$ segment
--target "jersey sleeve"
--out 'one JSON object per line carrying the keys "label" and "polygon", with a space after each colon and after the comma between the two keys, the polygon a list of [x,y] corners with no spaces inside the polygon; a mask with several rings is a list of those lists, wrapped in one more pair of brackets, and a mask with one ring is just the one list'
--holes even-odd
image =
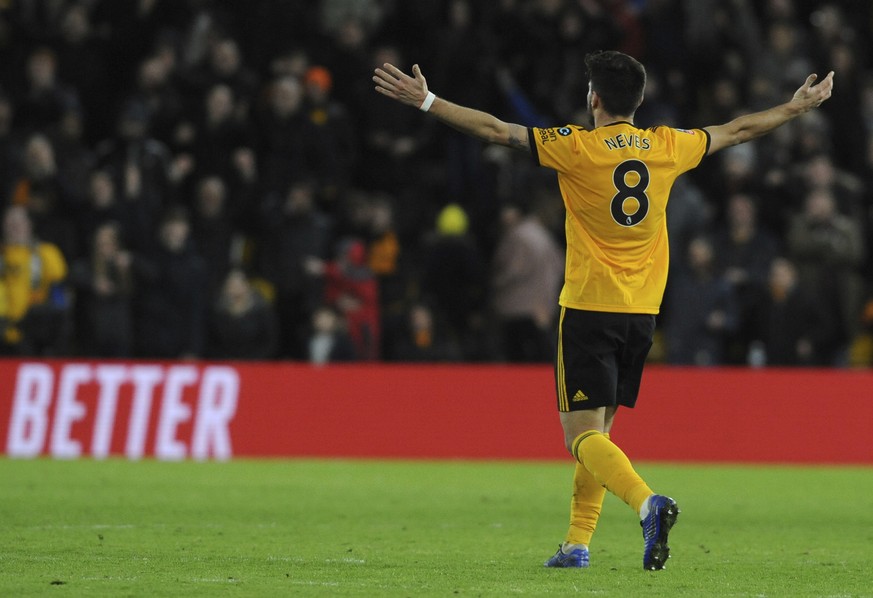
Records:
{"label": "jersey sleeve", "polygon": [[534,162],[538,165],[553,169],[559,172],[566,172],[572,169],[573,164],[577,161],[581,151],[581,144],[577,134],[585,129],[574,126],[565,126],[550,128],[541,128],[533,127],[528,129],[529,144]]}
{"label": "jersey sleeve", "polygon": [[697,167],[706,155],[710,145],[710,135],[705,129],[685,129],[671,128],[669,129],[673,142],[675,160],[677,170],[682,173]]}

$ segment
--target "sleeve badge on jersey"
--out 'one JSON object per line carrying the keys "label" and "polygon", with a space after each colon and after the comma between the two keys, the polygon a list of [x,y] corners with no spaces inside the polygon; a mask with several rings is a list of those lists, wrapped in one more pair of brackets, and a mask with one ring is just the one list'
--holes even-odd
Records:
{"label": "sleeve badge on jersey", "polygon": [[691,135],[695,135],[695,131],[686,129],[678,128],[675,130]]}
{"label": "sleeve badge on jersey", "polygon": [[568,127],[561,127],[557,129],[557,133],[562,136],[569,136],[572,132],[570,128]]}

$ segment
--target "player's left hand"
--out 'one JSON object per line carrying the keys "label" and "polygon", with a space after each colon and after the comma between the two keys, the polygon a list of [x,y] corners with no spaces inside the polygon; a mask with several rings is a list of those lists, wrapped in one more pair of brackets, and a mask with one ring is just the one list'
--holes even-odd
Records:
{"label": "player's left hand", "polygon": [[411,77],[392,64],[385,63],[382,68],[376,68],[373,80],[376,84],[376,91],[402,103],[417,108],[421,106],[428,94],[428,89],[426,80],[417,64],[413,65],[412,69],[413,77]]}
{"label": "player's left hand", "polygon": [[802,103],[807,110],[820,106],[826,100],[831,97],[833,86],[834,71],[830,71],[826,77],[816,85],[813,85],[817,79],[817,75],[813,74],[809,75],[805,82],[795,93],[793,97],[793,101]]}

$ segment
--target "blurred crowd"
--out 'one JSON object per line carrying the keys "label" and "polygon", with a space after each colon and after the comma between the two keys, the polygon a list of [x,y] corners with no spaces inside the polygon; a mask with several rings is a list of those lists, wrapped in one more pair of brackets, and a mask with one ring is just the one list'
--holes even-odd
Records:
{"label": "blurred crowd", "polygon": [[7,355],[240,359],[545,362],[551,360],[558,293],[563,275],[563,209],[553,173],[535,166],[529,155],[481,144],[373,92],[374,66],[420,64],[431,89],[441,96],[529,126],[587,125],[584,54],[597,49],[619,49],[643,60],[650,78],[636,124],[704,127],[788,100],[810,72],[836,71],[834,96],[823,106],[762,139],[715,155],[676,183],[669,206],[671,273],[652,360],[691,365],[869,365],[873,360],[873,14],[869,0],[432,0],[1,0],[0,7],[0,353]]}

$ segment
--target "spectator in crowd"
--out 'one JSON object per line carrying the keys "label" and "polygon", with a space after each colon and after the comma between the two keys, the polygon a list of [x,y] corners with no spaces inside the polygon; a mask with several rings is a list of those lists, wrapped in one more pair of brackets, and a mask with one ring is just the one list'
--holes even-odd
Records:
{"label": "spectator in crowd", "polygon": [[[360,73],[367,71],[371,47],[371,38],[378,19],[371,20],[358,14],[347,14],[329,23],[325,23],[325,31],[328,43],[321,47],[321,52],[325,54],[325,59],[321,62],[332,74],[335,85],[333,91],[334,98],[347,106],[353,106]],[[365,0],[364,4],[373,4],[373,0]],[[367,14],[373,14],[371,10]]]}
{"label": "spectator in crowd", "polygon": [[35,235],[58,246],[61,251],[69,254],[76,250],[75,228],[70,221],[75,203],[71,190],[60,175],[55,157],[54,148],[48,136],[41,133],[35,133],[28,138],[24,151],[23,174],[16,182],[11,199],[13,204],[25,207],[31,219]]}
{"label": "spectator in crowd", "polygon": [[312,137],[309,141],[310,147],[308,152],[311,156],[310,171],[319,183],[320,195],[324,201],[334,201],[337,197],[350,183],[357,159],[356,136],[353,122],[344,106],[332,98],[333,79],[329,71],[321,66],[312,66],[306,72],[303,77],[305,101]]}
{"label": "spectator in crowd", "polygon": [[234,107],[234,118],[242,120],[247,118],[250,108],[250,102],[257,97],[258,79],[256,74],[246,63],[238,41],[232,37],[223,37],[208,44],[207,57],[188,72],[185,79],[190,96],[199,100],[217,86],[226,86],[233,97],[238,99]]}
{"label": "spectator in crowd", "polygon": [[674,280],[669,289],[670,297],[667,305],[671,310],[668,316],[669,325],[665,331],[668,359],[671,364],[706,366],[720,365],[724,363],[727,338],[736,328],[738,320],[738,311],[732,287],[716,273],[712,243],[706,238],[698,237],[690,243],[687,256],[688,270]]}
{"label": "spectator in crowd", "polygon": [[[820,45],[816,43],[811,52],[816,52],[816,58],[820,63],[827,62],[840,74],[842,82],[846,84],[846,93],[841,94],[834,106],[827,108],[826,114],[834,139],[840,140],[832,145],[835,162],[844,168],[856,171],[862,167],[866,136],[865,131],[858,125],[857,116],[860,112],[862,91],[865,79],[869,77],[869,71],[864,68],[865,53],[869,58],[869,34],[861,38],[849,33],[852,27],[847,27],[845,21],[845,11],[832,2],[828,2],[818,12],[818,16],[829,11],[837,11],[839,15],[833,38]],[[814,27],[813,31],[817,34],[824,29],[820,27]],[[858,12],[853,7],[850,12]]]}
{"label": "spectator in crowd", "polygon": [[717,207],[717,217],[723,217],[729,197],[738,193],[754,194],[759,190],[761,175],[759,166],[760,162],[757,147],[754,143],[731,146],[717,157],[718,170],[705,187],[707,193]]}
{"label": "spectator in crowd", "polygon": [[83,257],[90,256],[95,230],[101,225],[107,222],[114,222],[118,224],[126,246],[131,249],[144,250],[150,246],[155,229],[155,225],[151,219],[151,215],[137,196],[124,195],[119,192],[118,184],[107,170],[95,169],[89,173],[89,183],[86,199],[78,210],[76,226],[78,243],[76,255]]}
{"label": "spectator in crowd", "polygon": [[180,119],[173,137],[173,147],[177,153],[171,172],[175,172],[178,179],[175,183],[177,201],[184,202],[196,193],[198,182],[204,178],[216,176],[223,179],[227,187],[226,210],[228,218],[235,220],[241,229],[250,226],[252,204],[258,182],[257,158],[254,154],[256,135],[252,129],[247,110],[238,109],[239,100],[230,84],[217,83],[205,91],[202,98],[191,110],[192,116]]}
{"label": "spectator in crowd", "polygon": [[792,220],[787,237],[788,258],[797,266],[800,285],[809,293],[817,296],[829,314],[833,314],[838,324],[829,347],[822,346],[823,363],[833,365],[845,363],[847,349],[857,333],[864,291],[859,271],[865,250],[861,226],[857,221],[838,212],[835,198],[831,190],[824,188],[815,188],[805,196],[804,209]]}
{"label": "spectator in crowd", "polygon": [[391,349],[387,346],[397,334],[401,334],[405,324],[406,301],[408,293],[402,265],[401,243],[396,230],[392,199],[386,196],[377,196],[370,199],[368,228],[366,232],[368,264],[376,278],[379,294],[381,322],[383,345],[381,353],[388,358],[391,354]]}
{"label": "spectator in crowd", "polygon": [[778,242],[770,232],[760,226],[757,220],[757,207],[755,198],[742,192],[731,196],[728,201],[725,226],[718,229],[712,240],[715,263],[715,274],[729,284],[736,301],[738,312],[738,324],[734,333],[730,336],[725,356],[726,362],[734,365],[746,363],[750,345],[761,325],[760,319],[763,303],[767,295],[767,284],[771,262],[779,252]]}
{"label": "spectator in crowd", "polygon": [[173,76],[175,61],[168,61],[158,54],[152,54],[145,58],[138,66],[136,85],[128,101],[140,102],[147,109],[150,132],[153,137],[165,144],[173,145],[176,140],[177,128],[184,124],[185,107],[181,91],[174,83]]}
{"label": "spectator in crowd", "polygon": [[[188,33],[187,28],[196,29],[193,25],[203,12],[190,9],[187,3],[150,0],[97,0],[88,4],[91,23],[107,58],[104,71],[108,85],[100,91],[108,98],[109,106],[116,109],[134,85],[136,67],[159,43],[162,36],[167,35],[183,36]],[[115,110],[108,110],[105,115],[106,121],[99,127],[110,134],[116,115]],[[185,38],[191,44],[196,38],[195,34]],[[89,99],[89,103],[93,104],[94,100]],[[205,6],[199,10],[205,11]]]}
{"label": "spectator in crowd", "polygon": [[400,267],[399,262],[401,249],[395,227],[393,213],[393,207],[389,199],[384,197],[380,197],[371,200],[369,215],[369,242],[367,250],[369,267],[379,279],[381,289],[389,285],[388,280],[397,275]]}
{"label": "spectator in crowd", "polygon": [[307,260],[307,269],[313,274],[324,278],[324,303],[342,315],[347,325],[349,335],[355,350],[356,359],[372,362],[380,357],[381,341],[381,326],[377,283],[372,271],[367,264],[366,247],[362,240],[355,238],[347,238],[340,241],[335,260],[326,262],[313,258]]}
{"label": "spectator in crowd", "polygon": [[311,332],[308,340],[307,355],[308,361],[314,364],[321,365],[334,362],[345,362],[357,360],[355,347],[348,333],[345,320],[335,309],[326,305],[321,305],[312,313]]}
{"label": "spectator in crowd", "polygon": [[158,231],[158,246],[152,253],[134,256],[137,291],[135,306],[135,322],[136,354],[141,357],[174,359],[199,357],[203,355],[205,335],[206,302],[205,289],[206,282],[203,261],[193,250],[190,240],[190,223],[187,211],[180,207],[169,208],[162,219]]}
{"label": "spectator in crowd", "polygon": [[196,120],[192,151],[196,173],[202,176],[232,172],[234,156],[238,150],[250,148],[254,141],[247,128],[247,121],[241,119],[235,106],[237,100],[231,87],[225,84],[217,84],[207,90],[199,118]]}
{"label": "spectator in crowd", "polygon": [[[674,184],[667,208],[670,255],[686,256],[691,241],[700,235],[700,231],[709,229],[713,218],[714,208],[713,204],[695,183],[688,177],[679,177]],[[671,265],[671,273],[677,273],[687,265],[687,260],[680,259]]]}
{"label": "spectator in crowd", "polygon": [[501,210],[501,223],[503,231],[498,243],[491,268],[491,287],[492,301],[498,322],[503,358],[511,362],[550,362],[553,357],[553,331],[564,270],[564,257],[557,242],[535,213],[527,213],[521,204],[508,204]]}
{"label": "spectator in crowd", "polygon": [[101,130],[102,115],[111,111],[111,104],[106,90],[110,83],[107,74],[108,55],[98,33],[94,30],[89,8],[84,2],[67,2],[63,9],[58,26],[58,38],[53,45],[57,55],[59,77],[68,88],[73,90],[80,101],[68,104],[67,110],[75,103],[82,122],[90,124],[82,130],[85,143],[92,144],[102,138],[107,131]]}
{"label": "spectator in crowd", "polygon": [[468,233],[469,223],[465,210],[457,204],[451,203],[442,208],[437,216],[434,232],[424,240],[422,251],[421,295],[424,300],[432,303],[440,319],[445,322],[450,336],[462,346],[465,358],[481,359],[481,338],[475,338],[483,333],[484,325],[482,318],[487,280],[485,261],[475,239]]}
{"label": "spectator in crowd", "polygon": [[319,6],[319,20],[322,27],[326,32],[333,32],[339,30],[350,20],[356,20],[362,28],[374,29],[384,17],[383,9],[377,0],[357,0],[353,1],[343,0],[324,0]]}
{"label": "spectator in crowd", "polygon": [[258,273],[274,286],[277,294],[276,307],[280,322],[282,343],[280,355],[297,359],[305,358],[307,333],[314,309],[323,302],[323,288],[321,279],[306,270],[305,265],[309,259],[327,260],[330,256],[334,241],[334,220],[322,212],[316,205],[314,184],[306,179],[290,184],[284,194],[272,193],[267,196],[262,205],[260,242],[256,249]]}
{"label": "spectator in crowd", "polygon": [[797,164],[794,174],[796,179],[799,183],[794,191],[802,196],[810,189],[825,188],[831,191],[837,203],[836,207],[838,212],[860,222],[865,221],[865,215],[863,207],[863,195],[864,189],[860,178],[837,166],[829,153],[822,151],[810,156],[807,160]]}
{"label": "spectator in crowd", "polygon": [[206,176],[198,181],[191,220],[191,238],[197,254],[202,258],[206,276],[206,297],[210,302],[218,296],[219,288],[226,284],[226,279],[233,265],[239,265],[242,260],[239,249],[241,240],[227,212],[227,186],[219,176]]}
{"label": "spectator in crowd", "polygon": [[258,166],[258,158],[253,149],[248,147],[242,147],[233,152],[230,172],[223,174],[228,184],[229,192],[228,213],[238,224],[240,230],[253,234],[259,235],[264,232],[256,224],[260,182]]}
{"label": "spectator in crowd", "polygon": [[17,120],[16,125],[29,132],[45,131],[58,123],[66,107],[80,102],[76,90],[65,85],[58,79],[58,64],[56,52],[46,46],[37,46],[28,56],[26,68],[26,88],[20,96],[16,113]]}
{"label": "spectator in crowd", "polygon": [[132,201],[141,202],[141,212],[148,215],[148,222],[155,226],[164,210],[170,203],[173,157],[167,146],[149,134],[149,114],[147,108],[142,101],[134,99],[126,102],[119,117],[116,135],[100,142],[97,146],[96,152],[97,166],[109,172],[125,197]]}
{"label": "spectator in crowd", "polygon": [[235,267],[227,273],[220,293],[213,307],[208,327],[208,342],[206,355],[211,358],[245,360],[263,360],[275,357],[278,344],[278,329],[276,315],[272,307],[258,291],[253,287],[244,271]]}
{"label": "spectator in crowd", "polygon": [[799,283],[798,272],[793,262],[783,257],[778,257],[772,262],[769,274],[769,291],[765,308],[764,326],[761,330],[761,341],[763,345],[762,364],[773,366],[816,366],[833,365],[833,341],[837,324],[812,293]]}
{"label": "spectator in crowd", "polygon": [[285,76],[273,81],[268,90],[267,105],[260,113],[257,122],[257,151],[261,159],[262,182],[266,192],[283,192],[294,182],[310,176],[307,154],[308,144],[312,137],[313,132],[304,108],[304,92],[301,82],[294,78]]}
{"label": "spectator in crowd", "polygon": [[804,162],[824,152],[832,152],[835,142],[831,125],[824,113],[807,113],[795,121],[794,125],[795,132],[790,157],[795,164]]}
{"label": "spectator in crowd", "polygon": [[75,291],[77,337],[79,342],[78,350],[86,355],[118,358],[130,356],[133,348],[133,323],[132,302],[134,283],[131,265],[132,257],[122,244],[122,229],[117,222],[108,221],[98,225],[91,236],[92,249],[89,256],[78,260],[71,265],[70,282]]}
{"label": "spectator in crowd", "polygon": [[34,234],[31,220],[26,208],[14,204],[4,210],[3,219],[2,242],[0,246],[0,285],[4,296],[5,313],[1,314],[5,320],[5,328],[0,349],[3,354],[22,355],[59,356],[69,350],[69,300],[66,287],[67,271],[67,261],[57,246],[39,239]]}
{"label": "spectator in crowd", "polygon": [[85,129],[84,124],[84,117],[81,107],[74,104],[66,107],[56,127],[49,131],[49,135],[57,163],[58,177],[62,181],[74,208],[78,208],[82,198],[87,194],[88,176],[95,163],[95,156],[93,150],[87,144],[84,138]]}
{"label": "spectator in crowd", "polygon": [[[433,85],[444,90],[445,95],[464,105],[484,105],[489,89],[481,83],[493,79],[493,67],[484,51],[484,39],[472,33],[476,24],[475,8],[470,0],[451,0],[447,7],[448,18],[443,35],[437,41],[440,52],[434,56]],[[464,206],[482,205],[479,200],[485,180],[482,144],[478,141],[451,129],[439,129],[436,138],[441,144],[446,171],[447,194]],[[541,54],[543,67],[550,60]],[[546,89],[535,84],[533,89]],[[477,60],[470,60],[470,56],[479,56]],[[558,86],[550,86],[548,94]]]}
{"label": "spectator in crowd", "polygon": [[405,313],[405,321],[399,333],[391,343],[387,358],[392,361],[405,362],[450,362],[462,360],[462,353],[456,340],[444,334],[445,328],[436,321],[434,313],[428,305],[420,301],[410,306]]}
{"label": "spectator in crowd", "polygon": [[797,77],[803,78],[804,74],[810,72],[813,67],[811,57],[799,50],[806,41],[799,22],[795,19],[778,19],[769,24],[764,34],[765,38],[763,50],[755,59],[755,74],[766,80],[772,81],[777,90],[790,89]]}

